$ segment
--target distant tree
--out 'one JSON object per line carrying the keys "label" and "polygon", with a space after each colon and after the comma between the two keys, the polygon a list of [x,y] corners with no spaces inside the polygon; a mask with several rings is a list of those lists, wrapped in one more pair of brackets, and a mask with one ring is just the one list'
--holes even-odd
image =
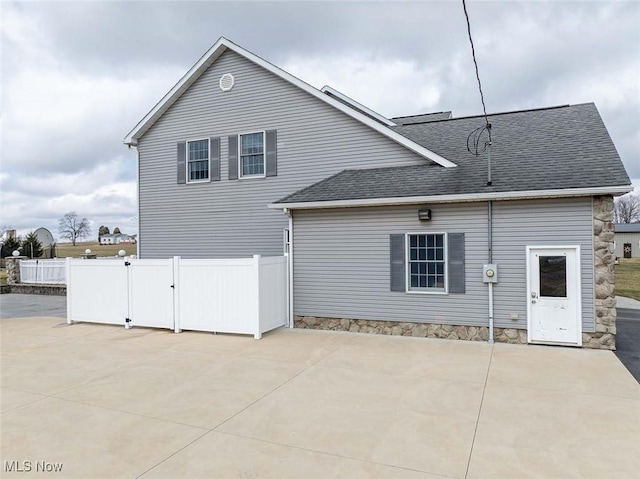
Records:
{"label": "distant tree", "polygon": [[12,255],[13,251],[18,250],[21,245],[19,239],[13,237],[9,237],[4,240],[2,246],[0,256],[3,258]]}
{"label": "distant tree", "polygon": [[42,257],[43,253],[42,244],[38,239],[34,232],[30,232],[25,238],[22,243],[20,248],[22,255],[34,258]]}
{"label": "distant tree", "polygon": [[89,221],[85,218],[80,219],[75,211],[72,211],[65,214],[59,221],[59,232],[62,238],[70,239],[72,243],[75,247],[77,240],[89,236],[90,232],[90,228]]}
{"label": "distant tree", "polygon": [[628,194],[615,199],[614,204],[614,222],[619,223],[630,223],[640,221],[640,195]]}
{"label": "distant tree", "polygon": [[114,227],[113,234],[121,234],[121,232],[119,228],[120,227],[116,227],[115,229]]}
{"label": "distant tree", "polygon": [[101,226],[99,227],[98,238],[99,238],[104,235],[110,234],[109,228],[106,226]]}

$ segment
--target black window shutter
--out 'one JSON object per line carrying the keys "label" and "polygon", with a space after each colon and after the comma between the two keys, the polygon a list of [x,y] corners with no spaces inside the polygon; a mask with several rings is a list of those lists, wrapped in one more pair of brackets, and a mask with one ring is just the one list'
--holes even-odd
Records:
{"label": "black window shutter", "polygon": [[448,271],[449,293],[465,293],[465,242],[464,233],[448,233]]}
{"label": "black window shutter", "polygon": [[390,234],[390,290],[404,292],[406,291],[405,278],[405,234]]}
{"label": "black window shutter", "polygon": [[220,181],[220,137],[210,137],[210,147],[211,169],[211,181]]}
{"label": "black window shutter", "polygon": [[277,176],[277,134],[276,130],[270,130],[265,133],[266,138],[265,143],[266,141],[265,153],[266,151],[265,160],[265,176]]}
{"label": "black window shutter", "polygon": [[230,135],[228,138],[229,151],[228,160],[228,177],[230,180],[234,179],[238,179],[238,135]]}
{"label": "black window shutter", "polygon": [[177,142],[177,184],[186,184],[186,142]]}

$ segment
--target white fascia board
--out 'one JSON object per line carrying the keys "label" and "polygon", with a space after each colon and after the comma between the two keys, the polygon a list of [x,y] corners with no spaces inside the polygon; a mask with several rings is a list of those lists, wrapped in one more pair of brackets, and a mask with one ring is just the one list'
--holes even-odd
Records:
{"label": "white fascia board", "polygon": [[364,199],[289,203],[273,203],[268,205],[269,208],[278,209],[310,209],[355,207],[400,205],[424,203],[433,203],[471,202],[495,200],[510,200],[572,197],[601,195],[619,195],[627,193],[634,189],[630,184],[625,186],[542,190],[464,194],[403,197]]}
{"label": "white fascia board", "polygon": [[326,84],[320,91],[324,93],[328,93],[352,105],[356,108],[361,110],[365,112],[369,115],[374,117],[387,126],[396,126],[396,123],[384,117],[376,112],[354,100],[331,87]]}
{"label": "white fascia board", "polygon": [[445,167],[456,167],[456,164],[399,134],[385,126],[333,98],[254,54],[237,45],[222,36],[180,80],[128,134],[124,139],[124,143],[131,146],[137,145],[137,141],[153,124],[225,50],[229,49],[271,72],[276,75],[364,124],[421,156]]}

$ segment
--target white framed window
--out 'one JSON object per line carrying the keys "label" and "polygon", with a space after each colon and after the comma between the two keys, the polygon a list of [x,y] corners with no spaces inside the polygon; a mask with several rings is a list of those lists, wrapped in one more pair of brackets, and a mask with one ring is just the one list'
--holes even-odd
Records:
{"label": "white framed window", "polygon": [[253,177],[265,177],[265,131],[252,133],[242,134],[238,135],[239,149],[239,166],[240,178]]}
{"label": "white framed window", "polygon": [[210,150],[209,139],[204,139],[202,140],[194,140],[186,142],[187,150],[187,178],[188,182],[193,182],[208,181],[210,172]]}
{"label": "white framed window", "polygon": [[447,246],[447,233],[406,233],[406,292],[435,293],[448,293]]}

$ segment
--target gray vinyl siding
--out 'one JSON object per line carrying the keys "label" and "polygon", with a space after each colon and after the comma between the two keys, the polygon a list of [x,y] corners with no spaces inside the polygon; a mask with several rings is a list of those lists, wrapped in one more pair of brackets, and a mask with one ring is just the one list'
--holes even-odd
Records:
{"label": "gray vinyl siding", "polygon": [[[482,269],[487,253],[486,228],[486,205],[479,203],[431,205],[433,219],[429,222],[421,222],[417,219],[419,206],[410,206],[294,211],[294,311],[296,315],[468,325],[485,325],[488,306],[486,289],[481,280]],[[390,291],[390,234],[430,232],[465,233],[466,294],[427,294]]]}
{"label": "gray vinyl siding", "polygon": [[[432,204],[432,221],[420,222],[417,218],[418,206],[381,207],[294,211],[294,311],[296,315],[483,326],[488,324],[488,287],[482,281],[482,267],[487,261],[487,203]],[[591,199],[584,199],[494,202],[494,262],[499,263],[499,282],[494,286],[495,326],[526,329],[526,245],[581,245],[583,331],[593,331],[593,271]],[[392,233],[429,232],[465,233],[466,290],[465,294],[416,294],[390,291],[389,237]],[[518,315],[518,321],[511,320],[511,313]]]}
{"label": "gray vinyl siding", "polygon": [[579,245],[581,253],[582,303],[583,331],[594,332],[594,277],[592,199],[588,198],[528,201],[507,201],[494,203],[493,256],[494,262],[499,264],[499,282],[495,287],[494,310],[497,326],[506,326],[514,322],[509,319],[512,313],[518,314],[520,318],[525,318],[525,322],[517,327],[526,327],[526,246],[572,246]]}
{"label": "gray vinyl siding", "polygon": [[623,247],[625,243],[630,243],[631,247],[632,257],[636,258],[640,257],[640,233],[628,232],[630,233],[615,233],[615,256],[620,258],[624,258]]}
{"label": "gray vinyl siding", "polygon": [[[144,259],[179,255],[185,257],[240,257],[254,254],[273,255],[282,254],[282,230],[289,225],[283,211],[267,209],[268,204],[302,188],[349,167],[372,167],[423,164],[428,161],[307,93],[231,51],[227,51],[203,74],[139,141],[140,254]],[[228,180],[228,136],[264,130],[277,130],[277,176]],[[220,137],[220,181],[177,185],[176,168],[176,154],[178,141]],[[217,84],[224,73],[233,73],[236,85],[230,92],[222,92]]]}

